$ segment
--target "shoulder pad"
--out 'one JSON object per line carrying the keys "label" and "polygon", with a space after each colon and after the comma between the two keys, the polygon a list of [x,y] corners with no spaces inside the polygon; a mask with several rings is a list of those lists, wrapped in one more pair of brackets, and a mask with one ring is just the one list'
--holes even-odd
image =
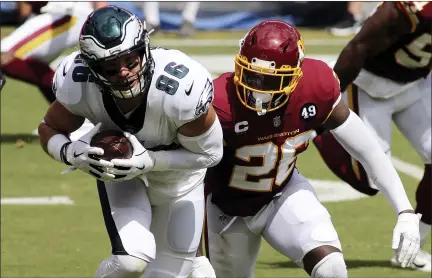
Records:
{"label": "shoulder pad", "polygon": [[301,80],[302,85],[300,89],[305,98],[304,101],[312,104],[316,106],[317,113],[316,118],[318,123],[324,122],[331,113],[336,105],[339,103],[341,96],[339,80],[335,72],[324,62],[319,60],[309,59],[306,58],[302,67],[304,74]]}
{"label": "shoulder pad", "polygon": [[428,1],[427,2],[413,1],[405,1],[403,2],[397,2],[397,6],[401,11],[410,21],[413,27],[412,28],[412,32],[414,32],[415,28],[415,26],[421,22],[423,20],[431,20],[432,18],[432,2]]}
{"label": "shoulder pad", "polygon": [[[156,88],[166,92],[164,108],[166,113],[175,123],[178,128],[186,123],[194,120],[207,112],[209,107],[213,100],[214,96],[214,89],[211,75],[201,64],[179,51],[175,50],[166,50],[175,55],[168,55],[169,59],[165,58],[158,60],[155,59],[156,63],[161,65],[160,68],[155,69],[155,84]],[[169,82],[176,84],[170,87]],[[164,61],[161,64],[160,60]]]}
{"label": "shoulder pad", "polygon": [[220,75],[220,76],[213,80],[214,88],[214,95],[213,106],[216,112],[221,123],[230,122],[232,119],[231,111],[230,96],[234,96],[232,97],[235,98],[235,101],[238,101],[234,85],[232,82],[233,76],[233,72],[228,72]]}
{"label": "shoulder pad", "polygon": [[93,79],[87,67],[82,62],[78,52],[74,52],[63,60],[57,68],[53,80],[53,90],[56,96],[56,99],[71,112],[77,114],[77,108],[82,101],[84,96],[83,91],[88,88],[89,83],[93,82]]}

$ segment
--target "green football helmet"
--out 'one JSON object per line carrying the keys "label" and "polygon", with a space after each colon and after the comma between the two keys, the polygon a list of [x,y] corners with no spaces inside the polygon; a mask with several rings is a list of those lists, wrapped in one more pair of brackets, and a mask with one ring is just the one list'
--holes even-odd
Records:
{"label": "green football helmet", "polygon": [[[103,87],[103,91],[107,91],[119,98],[130,98],[135,97],[140,94],[147,93],[152,79],[154,68],[154,62],[150,52],[150,46],[149,35],[144,25],[137,16],[125,9],[115,6],[106,6],[95,11],[89,15],[82,28],[79,38],[79,45],[82,58],[98,84]],[[107,70],[107,65],[111,64],[129,57],[136,57],[139,56],[140,62],[140,70],[132,76],[118,80],[114,80],[108,77],[113,74]]]}

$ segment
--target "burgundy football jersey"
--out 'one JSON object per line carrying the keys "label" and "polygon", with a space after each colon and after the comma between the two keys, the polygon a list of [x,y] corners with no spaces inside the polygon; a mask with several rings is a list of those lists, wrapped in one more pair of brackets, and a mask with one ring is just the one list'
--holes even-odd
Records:
{"label": "burgundy football jersey", "polygon": [[393,4],[400,12],[404,14],[411,23],[412,27],[412,32],[404,36],[385,51],[372,58],[365,61],[364,69],[375,74],[392,80],[401,83],[406,83],[414,81],[427,76],[431,70],[432,56],[431,34],[432,28],[432,2],[394,2]]}
{"label": "burgundy football jersey", "polygon": [[212,201],[228,215],[245,216],[254,215],[276,195],[288,182],[294,169],[297,155],[306,149],[313,129],[324,122],[340,99],[340,89],[338,80],[332,69],[327,66],[324,62],[312,59],[304,59],[302,66],[303,76],[284,107],[261,116],[246,107],[238,100],[235,86],[233,82],[233,72],[225,73],[214,80],[215,96],[213,105],[223,128],[224,146],[224,153],[221,162],[216,166],[208,170],[206,177],[206,190],[212,193]]}

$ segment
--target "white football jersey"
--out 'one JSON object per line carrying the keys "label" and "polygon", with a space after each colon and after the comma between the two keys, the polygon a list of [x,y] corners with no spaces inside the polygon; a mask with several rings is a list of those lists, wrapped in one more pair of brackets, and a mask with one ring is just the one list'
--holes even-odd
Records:
{"label": "white football jersey", "polygon": [[[178,128],[187,123],[194,120],[207,111],[213,99],[213,84],[211,75],[203,66],[180,51],[158,48],[150,50],[156,65],[148,94],[143,126],[135,135],[145,148],[152,150],[169,149],[179,147],[177,136]],[[121,129],[113,113],[108,113],[107,109],[111,111],[107,102],[98,86],[94,83],[87,67],[83,64],[78,51],[66,57],[58,67],[54,76],[53,89],[59,102],[72,113],[89,119],[93,124],[102,123],[102,129]],[[204,179],[205,169],[181,171],[170,170],[166,171],[152,171],[145,174],[150,186],[172,196],[176,196],[186,193]]]}

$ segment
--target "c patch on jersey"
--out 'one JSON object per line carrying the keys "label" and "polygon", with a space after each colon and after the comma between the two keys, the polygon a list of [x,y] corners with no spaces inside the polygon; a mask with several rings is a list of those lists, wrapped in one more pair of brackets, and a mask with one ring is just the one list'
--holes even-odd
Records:
{"label": "c patch on jersey", "polygon": [[306,103],[301,107],[300,112],[300,118],[305,121],[308,122],[313,120],[316,116],[318,111],[316,105],[312,103]]}
{"label": "c patch on jersey", "polygon": [[205,86],[199,98],[195,111],[195,115],[198,116],[204,113],[208,110],[209,105],[212,103],[214,91],[213,85],[211,80],[207,79]]}

